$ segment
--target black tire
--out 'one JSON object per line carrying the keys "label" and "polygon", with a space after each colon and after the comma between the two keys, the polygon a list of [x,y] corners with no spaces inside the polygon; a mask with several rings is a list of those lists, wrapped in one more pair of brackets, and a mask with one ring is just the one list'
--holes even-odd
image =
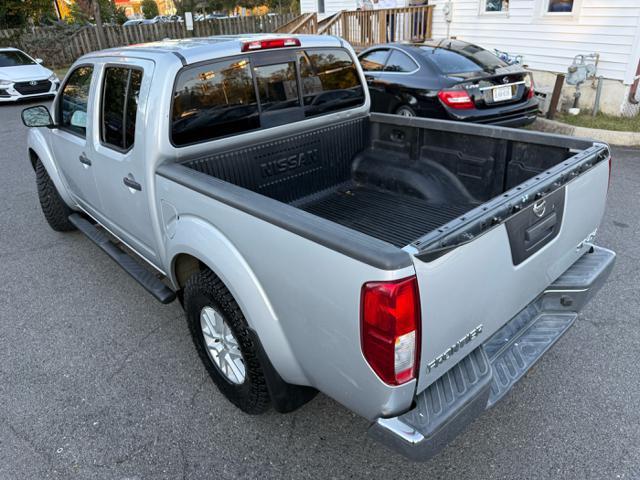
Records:
{"label": "black tire", "polygon": [[40,160],[37,158],[35,167],[38,195],[42,211],[46,220],[52,229],[56,231],[63,232],[72,231],[76,229],[74,225],[70,222],[68,218],[72,211],[61,198],[54,184]]}
{"label": "black tire", "polygon": [[[248,330],[248,324],[238,305],[230,292],[219,278],[209,270],[204,270],[192,275],[187,282],[184,291],[184,306],[190,331],[197,351],[208,372],[216,385],[226,398],[240,409],[249,414],[260,414],[266,411],[271,403],[264,374],[257,355],[257,349],[252,340]],[[237,341],[244,361],[246,374],[243,384],[234,384],[228,380],[209,357],[200,322],[200,316],[202,309],[207,306],[213,307],[222,315]]]}
{"label": "black tire", "polygon": [[395,114],[397,115],[409,117],[415,117],[417,116],[415,112],[412,108],[407,105],[402,105],[396,109]]}

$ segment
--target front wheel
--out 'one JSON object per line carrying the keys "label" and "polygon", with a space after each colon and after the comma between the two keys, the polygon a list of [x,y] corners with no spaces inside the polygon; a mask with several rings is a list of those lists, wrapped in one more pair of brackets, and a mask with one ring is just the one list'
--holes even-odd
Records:
{"label": "front wheel", "polygon": [[410,107],[406,105],[403,105],[397,109],[395,113],[398,115],[406,117],[415,117],[417,116],[414,110]]}
{"label": "front wheel", "polygon": [[76,228],[69,220],[68,218],[72,211],[61,198],[54,184],[41,161],[37,159],[35,165],[35,169],[39,201],[45,218],[52,229],[56,231],[63,232],[75,230]]}
{"label": "front wheel", "polygon": [[193,275],[187,282],[184,289],[184,306],[192,338],[199,355],[213,381],[229,401],[248,414],[259,414],[267,410],[270,404],[270,399],[264,374],[257,355],[257,349],[252,340],[246,320],[233,296],[219,278],[209,270],[203,270]]}

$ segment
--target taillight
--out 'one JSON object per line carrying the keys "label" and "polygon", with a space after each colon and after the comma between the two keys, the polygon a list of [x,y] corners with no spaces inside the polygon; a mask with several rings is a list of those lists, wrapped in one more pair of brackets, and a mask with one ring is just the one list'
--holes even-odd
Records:
{"label": "taillight", "polygon": [[439,99],[446,105],[452,108],[457,109],[470,109],[476,107],[473,101],[469,95],[465,90],[441,90],[438,94]]}
{"label": "taillight", "polygon": [[241,50],[243,52],[269,49],[289,47],[297,47],[301,45],[299,39],[295,38],[276,38],[278,39],[259,40],[247,42],[243,43]]}
{"label": "taillight", "polygon": [[533,78],[534,77],[530,74],[525,76],[525,87],[528,89],[527,96],[528,99],[532,99],[534,97],[535,93],[535,84]]}
{"label": "taillight", "polygon": [[420,311],[417,278],[413,276],[402,280],[386,282],[368,282],[362,287],[361,302],[361,346],[365,359],[378,376],[386,383],[392,385],[399,385],[416,378],[420,346]]}

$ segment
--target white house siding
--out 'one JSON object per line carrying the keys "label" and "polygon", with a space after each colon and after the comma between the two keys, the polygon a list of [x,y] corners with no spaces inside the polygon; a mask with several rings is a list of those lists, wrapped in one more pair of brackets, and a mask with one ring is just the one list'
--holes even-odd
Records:
{"label": "white house siding", "polygon": [[[342,10],[355,10],[357,7],[357,0],[324,0],[325,10],[324,15],[319,13],[319,18],[323,18],[323,16],[334,14]],[[301,13],[318,12],[318,0],[301,0]]]}
{"label": "white house siding", "polygon": [[[542,14],[543,0],[511,0],[508,14],[481,14],[480,9],[481,0],[453,0],[453,20],[449,27],[449,34],[490,49],[496,48],[524,56],[525,62],[532,69],[559,73],[566,72],[575,55],[596,52],[600,54],[598,73],[606,78],[631,83],[640,55],[639,35],[640,31],[640,0],[583,0],[576,15],[571,17],[546,16]],[[445,37],[447,33],[447,23],[444,18],[442,8],[446,0],[430,0],[430,4],[436,5],[434,13],[434,38]]]}

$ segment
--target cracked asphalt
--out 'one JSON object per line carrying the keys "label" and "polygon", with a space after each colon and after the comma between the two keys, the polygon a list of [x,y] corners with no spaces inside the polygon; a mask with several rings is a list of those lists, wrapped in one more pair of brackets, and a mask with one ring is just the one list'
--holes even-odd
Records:
{"label": "cracked asphalt", "polygon": [[498,406],[487,412],[431,462],[419,465],[405,460],[365,437],[367,423],[322,394],[294,414],[282,415],[272,412],[254,418],[238,411],[220,395],[208,377],[192,345],[178,302],[162,307],[80,233],[58,234],[49,229],[39,209],[34,174],[26,158],[26,130],[19,121],[20,106],[0,106],[0,479],[55,479],[350,478],[399,478],[640,479],[640,330],[639,326],[640,232],[640,150],[614,149],[614,166],[608,209],[597,242],[616,251],[620,257],[609,282],[579,318],[576,324]]}

